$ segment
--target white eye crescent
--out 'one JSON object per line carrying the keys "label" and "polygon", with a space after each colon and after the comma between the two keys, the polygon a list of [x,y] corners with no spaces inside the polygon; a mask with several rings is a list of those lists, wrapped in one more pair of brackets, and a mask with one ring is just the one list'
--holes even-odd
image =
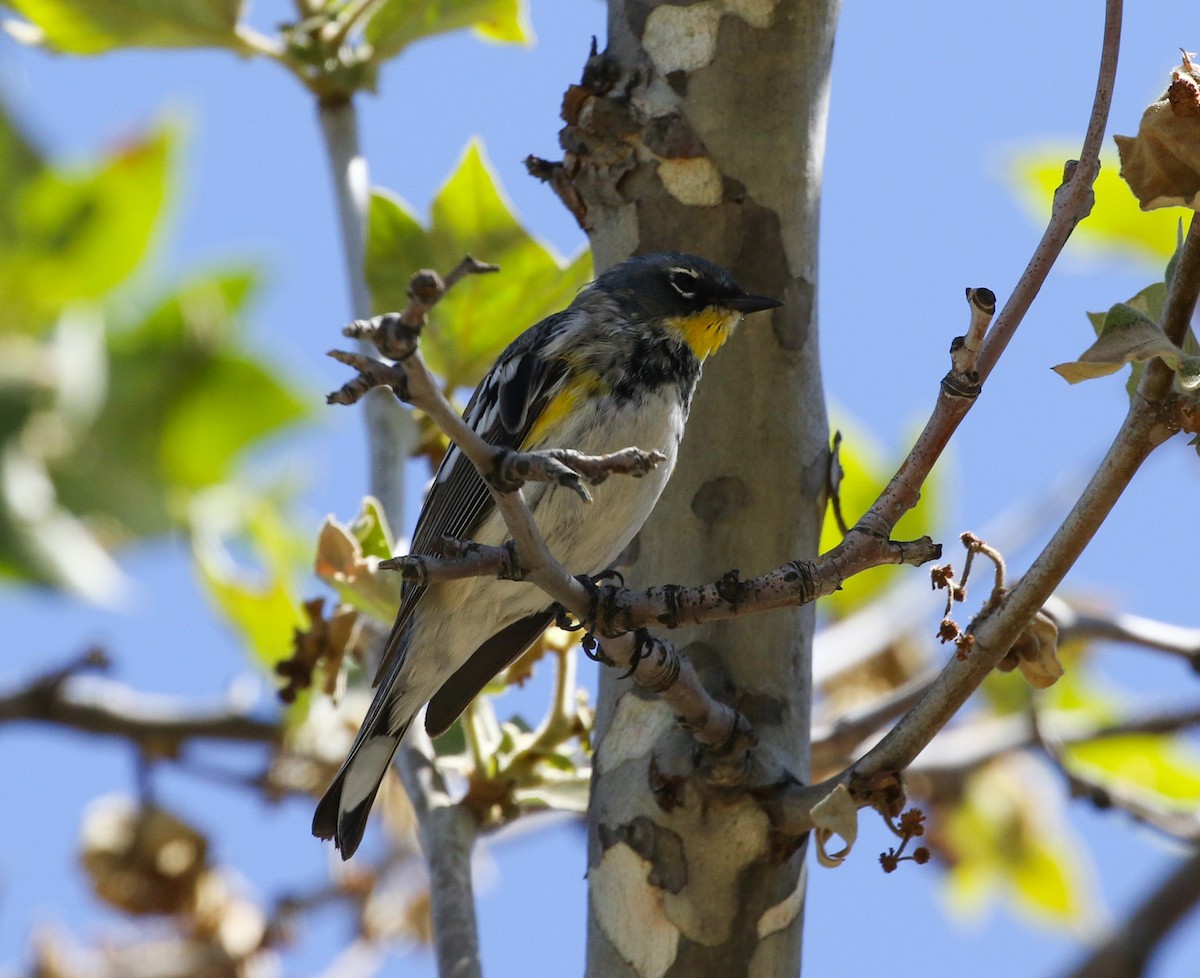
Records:
{"label": "white eye crescent", "polygon": [[669,270],[668,282],[682,298],[691,299],[696,298],[699,282],[699,276],[695,271],[682,267],[674,267]]}

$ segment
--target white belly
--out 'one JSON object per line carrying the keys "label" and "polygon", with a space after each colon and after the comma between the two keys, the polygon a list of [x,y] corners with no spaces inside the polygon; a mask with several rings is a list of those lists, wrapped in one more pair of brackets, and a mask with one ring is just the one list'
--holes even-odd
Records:
{"label": "white belly", "polygon": [[[641,410],[611,413],[604,424],[597,424],[597,409],[580,413],[553,444],[548,442],[536,448],[573,448],[587,454],[604,454],[632,446],[662,453],[666,460],[642,478],[615,474],[591,490],[594,502],[586,503],[567,488],[529,483],[523,491],[549,547],[570,574],[597,574],[610,566],[631,541],[653,509],[673,469],[685,419],[674,387],[650,398]],[[422,652],[408,655],[402,682],[416,696],[427,698],[491,635],[515,621],[548,608],[552,600],[533,584],[473,578],[431,587],[422,595],[413,626],[412,649]],[[497,512],[491,512],[474,536],[477,543],[500,545],[510,536]]]}

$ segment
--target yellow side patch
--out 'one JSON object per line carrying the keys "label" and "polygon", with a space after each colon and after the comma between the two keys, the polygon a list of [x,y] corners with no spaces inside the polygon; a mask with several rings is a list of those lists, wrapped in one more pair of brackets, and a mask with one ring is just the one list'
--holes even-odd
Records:
{"label": "yellow side patch", "polygon": [[[562,390],[549,401],[530,429],[528,434],[522,443],[522,450],[528,450],[542,442],[549,431],[558,425],[586,399],[601,392],[603,387],[597,374],[593,372],[580,373],[567,381]],[[575,447],[566,445],[552,447]]]}
{"label": "yellow side patch", "polygon": [[690,348],[696,357],[702,362],[722,346],[741,317],[740,313],[721,310],[713,307],[709,307],[696,315],[670,318],[665,321],[666,326],[677,333]]}

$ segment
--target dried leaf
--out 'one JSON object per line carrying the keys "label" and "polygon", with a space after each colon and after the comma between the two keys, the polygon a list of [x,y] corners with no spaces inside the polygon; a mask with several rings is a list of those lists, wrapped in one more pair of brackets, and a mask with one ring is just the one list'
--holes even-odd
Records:
{"label": "dried leaf", "polygon": [[[847,787],[840,783],[823,799],[814,806],[811,813],[815,829],[818,862],[824,867],[834,868],[841,865],[849,854],[857,838],[857,807]],[[845,842],[845,847],[834,853],[827,852],[827,844],[834,835],[840,836]]]}
{"label": "dried leaf", "polygon": [[1057,654],[1058,629],[1054,621],[1040,611],[1010,650],[1007,656],[1016,656],[1016,666],[1029,684],[1038,689],[1044,689],[1054,684],[1065,673]]}
{"label": "dried leaf", "polygon": [[1161,99],[1151,104],[1144,113],[1136,137],[1115,136],[1121,160],[1121,174],[1136,195],[1143,210],[1180,205],[1200,210],[1200,75],[1185,53],[1182,65],[1173,72],[1171,86]]}
{"label": "dried leaf", "polygon": [[80,860],[97,897],[109,905],[131,914],[182,913],[194,909],[199,882],[208,870],[207,841],[201,833],[175,816],[161,809],[142,807],[132,799],[122,796],[107,796],[92,803],[85,812],[82,830]]}

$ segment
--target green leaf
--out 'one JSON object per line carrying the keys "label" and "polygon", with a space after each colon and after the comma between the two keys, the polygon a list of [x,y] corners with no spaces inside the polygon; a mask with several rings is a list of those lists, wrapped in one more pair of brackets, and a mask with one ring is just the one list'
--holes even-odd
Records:
{"label": "green leaf", "polygon": [[533,37],[529,27],[525,0],[382,0],[365,25],[364,38],[374,48],[376,61],[389,60],[416,40],[472,26],[480,36],[492,41],[531,44]]}
{"label": "green leaf", "polygon": [[1103,781],[1139,791],[1157,800],[1174,805],[1191,807],[1200,802],[1200,758],[1179,737],[1146,734],[1103,738],[1066,747],[1065,757],[1071,767],[1084,770]]}
{"label": "green leaf", "polygon": [[197,381],[181,391],[164,417],[160,441],[160,457],[164,476],[170,485],[187,489],[200,488],[218,483],[228,478],[240,453],[257,441],[306,415],[305,405],[290,388],[259,362],[231,351],[213,359]]}
{"label": "green leaf", "polygon": [[125,280],[144,259],[164,205],[174,136],[164,129],[123,146],[94,171],[79,174],[45,167],[21,183],[12,196],[4,224],[6,233],[0,241],[0,305],[6,312],[0,331],[34,331],[46,328],[64,304],[97,299]]}
{"label": "green leaf", "polygon": [[359,544],[363,556],[389,559],[394,553],[394,540],[385,514],[379,501],[371,495],[363,498],[360,514],[351,524],[350,529]]}
{"label": "green leaf", "polygon": [[[0,197],[6,201],[12,201],[21,188],[39,173],[43,164],[37,151],[24,137],[7,113],[0,105]],[[12,239],[16,233],[11,210],[8,206],[0,208],[0,242],[6,242]]]}
{"label": "green leaf", "polygon": [[[332,517],[327,517],[319,533],[315,558],[315,571],[320,578],[337,591],[341,603],[349,605],[383,623],[390,623],[395,617],[401,599],[401,584],[399,575],[393,572],[379,570],[380,555],[365,555],[356,529],[340,523]],[[378,545],[377,533],[369,529],[366,534],[372,546]],[[361,524],[364,519],[360,516],[355,524]]]}
{"label": "green leaf", "polygon": [[[1151,262],[1157,267],[1175,252],[1178,214],[1167,211],[1143,212],[1134,196],[1119,175],[1119,161],[1106,156],[1094,186],[1095,204],[1089,216],[1082,221],[1072,234],[1072,240],[1095,252],[1107,252]],[[1055,189],[1062,183],[1063,161],[1073,158],[1078,151],[1063,147],[1032,150],[1018,155],[1013,161],[1010,170],[1015,191],[1035,221],[1042,224],[1049,215]]]}
{"label": "green leaf", "polygon": [[1025,908],[1037,915],[1055,920],[1072,920],[1078,917],[1081,903],[1074,890],[1079,884],[1068,863],[1054,845],[1045,840],[1034,838],[1020,850],[1019,858],[1012,863],[1010,881],[1016,896]]}
{"label": "green leaf", "polygon": [[[244,493],[216,492],[192,508],[192,551],[198,575],[215,607],[244,640],[254,659],[268,669],[292,654],[294,630],[311,626],[293,585],[294,554],[298,546],[277,509],[264,499],[247,497]],[[233,535],[244,539],[260,563],[256,572],[237,565],[226,544],[226,537]]]}
{"label": "green leaf", "polygon": [[1174,369],[1178,369],[1182,352],[1163,332],[1158,325],[1131,304],[1119,303],[1113,306],[1105,316],[1098,338],[1075,362],[1060,364],[1052,368],[1071,384],[1113,373],[1129,362],[1143,362],[1158,356]]}
{"label": "green leaf", "polygon": [[54,461],[52,471],[64,503],[75,512],[102,517],[112,523],[113,535],[147,535],[165,531],[173,524],[172,505],[174,498],[227,479],[244,449],[304,415],[303,401],[266,366],[241,351],[236,316],[248,298],[255,279],[247,270],[192,281],[170,297],[133,329],[114,334],[109,341],[109,394],[95,421],[73,451]]}
{"label": "green leaf", "polygon": [[1081,924],[1091,912],[1087,870],[1080,847],[1068,832],[1062,815],[1060,797],[1046,778],[1028,759],[1013,755],[995,760],[968,776],[960,801],[942,813],[938,834],[951,866],[946,878],[952,907],[959,912],[979,912],[990,898],[1006,897],[1015,908],[1042,926],[1052,929]]}
{"label": "green leaf", "polygon": [[[1160,322],[1168,293],[1168,285],[1171,275],[1171,263],[1168,263],[1166,276],[1167,282],[1155,282],[1143,289],[1127,301],[1126,305],[1144,314],[1146,318],[1155,323]],[[1144,368],[1144,362],[1134,362],[1126,383],[1127,395],[1132,398],[1141,379]],[[1102,332],[1109,313],[1090,313],[1086,314],[1098,337]],[[1186,340],[1192,341],[1190,330]]]}
{"label": "green leaf", "polygon": [[237,25],[244,0],[8,0],[9,5],[25,16],[37,30],[31,34],[28,30],[14,31],[19,40],[37,41],[64,53],[91,55],[123,47],[171,48],[205,46],[235,46]]}
{"label": "green leaf", "polygon": [[[899,458],[889,456],[875,438],[855,420],[834,406],[832,428],[843,434],[839,452],[843,475],[839,489],[842,512],[847,523],[852,526],[872,505],[893,474]],[[822,609],[841,617],[879,596],[902,572],[898,566],[882,566],[856,575],[845,582],[842,589],[822,600]],[[919,504],[901,519],[893,535],[895,539],[913,539],[935,532],[938,522],[938,510],[943,505],[941,478],[935,474],[923,485]],[[823,554],[840,542],[841,534],[830,507],[826,511],[821,531],[820,550]]]}
{"label": "green leaf", "polygon": [[367,243],[366,271],[376,313],[404,308],[409,275],[424,266],[446,273],[467,254],[500,265],[500,274],[468,277],[453,288],[431,313],[431,327],[422,335],[422,351],[429,365],[453,388],[474,386],[505,346],[529,325],[566,306],[591,275],[590,256],[585,252],[566,265],[526,231],[514,215],[477,140],[472,140],[455,170],[433,201],[431,227],[425,232],[399,199],[377,190],[372,197]]}

